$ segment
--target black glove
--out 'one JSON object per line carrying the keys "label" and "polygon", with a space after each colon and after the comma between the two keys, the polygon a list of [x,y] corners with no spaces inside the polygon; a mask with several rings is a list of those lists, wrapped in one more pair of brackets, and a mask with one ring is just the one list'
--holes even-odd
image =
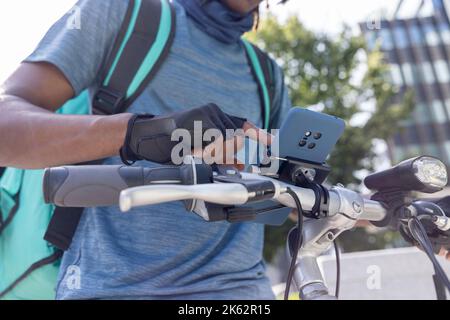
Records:
{"label": "black glove", "polygon": [[[241,129],[246,121],[246,119],[231,116],[221,111],[217,105],[213,104],[209,104],[205,106],[175,113],[166,116],[136,115],[130,119],[126,136],[125,142],[120,152],[122,160],[125,164],[129,165],[136,161],[143,160],[166,164],[171,162],[171,155],[173,147],[181,142],[175,141],[171,141],[171,137],[174,130],[179,129],[187,129],[191,134],[190,146],[194,146],[194,121],[201,121],[202,125],[202,134],[209,129],[218,129],[225,138],[227,129]],[[203,148],[206,145],[202,144]]]}

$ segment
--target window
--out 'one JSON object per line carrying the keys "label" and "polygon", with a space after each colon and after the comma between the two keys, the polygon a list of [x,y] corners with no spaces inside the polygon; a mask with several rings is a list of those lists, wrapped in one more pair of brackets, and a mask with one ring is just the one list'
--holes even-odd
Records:
{"label": "window", "polygon": [[440,41],[439,36],[434,27],[431,23],[426,23],[424,27],[424,30],[426,42],[429,46],[436,46],[440,44]]}
{"label": "window", "polygon": [[406,154],[406,153],[403,147],[397,146],[395,146],[392,151],[395,164],[396,163],[398,163],[404,160],[405,160]]}
{"label": "window", "polygon": [[417,45],[423,45],[424,43],[424,39],[422,34],[418,26],[417,25],[413,25],[409,28],[409,32],[411,39],[412,44]]}
{"label": "window", "polygon": [[395,43],[398,48],[404,48],[408,47],[409,43],[407,35],[405,28],[404,28],[400,26],[396,26],[393,31],[394,39]]}
{"label": "window", "polygon": [[450,142],[446,142],[444,145],[444,149],[446,154],[447,159],[450,159]]}
{"label": "window", "polygon": [[424,131],[423,136],[424,140],[427,141],[436,141],[437,139],[436,127],[431,124],[428,124],[423,126]]}
{"label": "window", "polygon": [[415,81],[413,71],[411,64],[407,63],[405,63],[402,65],[402,69],[405,80],[405,84],[409,86],[415,85],[414,84]]}
{"label": "window", "polygon": [[450,114],[450,99],[447,99],[445,102],[445,107],[447,111],[448,114]]}
{"label": "window", "polygon": [[450,139],[450,122],[446,122],[448,123],[443,124],[443,126],[445,133],[445,135],[449,141]]}
{"label": "window", "polygon": [[368,50],[370,51],[374,50],[376,45],[378,36],[376,32],[372,31],[367,31],[365,34],[366,41]]}
{"label": "window", "polygon": [[419,103],[418,103],[415,108],[413,113],[415,121],[420,124],[430,123],[430,118],[429,113],[425,104]]}
{"label": "window", "polygon": [[389,68],[390,68],[390,72],[392,81],[393,84],[397,86],[401,86],[403,83],[401,71],[400,72],[400,67],[396,64],[391,64]]}
{"label": "window", "polygon": [[434,62],[434,65],[436,72],[438,80],[441,83],[448,83],[450,80],[450,74],[448,65],[446,61],[442,60],[438,60]]}
{"label": "window", "polygon": [[381,46],[382,50],[387,51],[391,50],[394,48],[393,41],[391,34],[389,30],[385,28],[380,31],[381,42]]}
{"label": "window", "polygon": [[420,146],[416,144],[410,144],[412,145],[408,145],[407,151],[408,149],[408,155],[409,157],[413,157],[422,155]]}
{"label": "window", "polygon": [[432,156],[440,158],[441,157],[441,153],[437,145],[432,143],[431,143],[424,145],[424,150],[426,155]]}
{"label": "window", "polygon": [[429,62],[426,62],[422,63],[420,68],[422,72],[421,73],[421,80],[427,84],[433,84],[435,81],[435,79],[431,65]]}
{"label": "window", "polygon": [[411,68],[413,76],[413,78],[415,82],[421,82],[422,80],[421,76],[420,67],[416,64],[411,64]]}
{"label": "window", "polygon": [[438,100],[434,100],[431,107],[434,121],[438,122],[439,123],[444,123],[448,121],[447,116],[445,111],[444,106],[442,102]]}
{"label": "window", "polygon": [[402,135],[398,132],[393,135],[394,144],[398,146],[398,145],[402,145]]}
{"label": "window", "polygon": [[411,117],[409,117],[403,120],[400,120],[398,124],[401,127],[408,127],[414,125],[414,119]]}
{"label": "window", "polygon": [[441,23],[440,25],[439,23],[438,29],[441,36],[441,38],[444,44],[449,45],[450,45],[450,28],[449,24],[445,23]]}
{"label": "window", "polygon": [[412,125],[407,128],[407,135],[408,143],[419,143],[419,135],[417,131],[415,126],[413,125]]}

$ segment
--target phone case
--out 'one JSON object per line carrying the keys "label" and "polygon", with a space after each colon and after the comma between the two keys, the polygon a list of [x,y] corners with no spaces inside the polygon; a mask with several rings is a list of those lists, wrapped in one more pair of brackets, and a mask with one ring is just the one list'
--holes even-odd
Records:
{"label": "phone case", "polygon": [[345,123],[342,119],[322,113],[312,111],[302,108],[297,107],[290,110],[278,134],[279,142],[279,157],[295,159],[320,164],[325,163],[328,156],[345,130]]}

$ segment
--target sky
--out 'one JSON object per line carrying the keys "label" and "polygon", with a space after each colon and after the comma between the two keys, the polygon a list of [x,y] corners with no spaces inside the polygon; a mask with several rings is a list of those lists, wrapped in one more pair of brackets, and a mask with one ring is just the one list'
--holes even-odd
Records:
{"label": "sky", "polygon": [[[76,0],[7,0],[0,2],[0,41],[1,45],[0,56],[0,82],[4,80],[33,49],[51,25],[55,21],[75,4]],[[285,5],[272,5],[270,10],[282,19],[286,19],[288,15],[297,14],[307,26],[317,31],[331,33],[337,32],[344,22],[356,28],[358,22],[363,21],[383,8],[394,9],[396,1],[390,0],[378,0],[374,1],[362,0],[291,0]],[[270,0],[272,4],[278,0]]]}
{"label": "sky", "polygon": [[[373,1],[365,0],[291,0],[284,5],[271,5],[269,9],[282,19],[284,19],[293,14],[298,15],[306,26],[320,32],[335,33],[339,31],[344,23],[356,28],[359,22],[364,21],[368,18],[378,16],[380,11],[386,10],[394,12],[397,0],[375,0]],[[271,3],[277,0],[273,0]]]}
{"label": "sky", "polygon": [[0,42],[1,46],[0,53],[0,82],[5,79],[28,54],[30,54],[39,41],[51,25],[61,16],[72,7],[75,1],[71,0],[5,0],[0,2]]}
{"label": "sky", "polygon": [[[334,33],[339,32],[343,23],[348,24],[359,32],[358,23],[375,19],[380,17],[380,14],[392,15],[395,11],[399,0],[299,0],[290,0],[284,5],[271,5],[269,10],[274,12],[279,18],[284,19],[293,14],[298,15],[306,26],[320,32]],[[422,0],[404,0],[401,9],[398,13],[398,17],[409,17],[415,13]],[[432,1],[426,1],[422,11],[425,15],[432,10]],[[269,0],[269,3],[276,3],[278,0]]]}

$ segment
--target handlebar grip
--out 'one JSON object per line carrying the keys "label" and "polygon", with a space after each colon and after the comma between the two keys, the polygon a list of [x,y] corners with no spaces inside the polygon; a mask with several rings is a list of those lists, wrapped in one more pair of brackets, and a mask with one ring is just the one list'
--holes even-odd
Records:
{"label": "handlebar grip", "polygon": [[160,167],[156,168],[128,167],[120,166],[69,166],[46,169],[44,174],[43,189],[45,202],[63,207],[97,207],[118,205],[121,191],[128,188],[152,184],[162,183],[181,184],[189,181],[184,181],[186,176],[187,167]]}

